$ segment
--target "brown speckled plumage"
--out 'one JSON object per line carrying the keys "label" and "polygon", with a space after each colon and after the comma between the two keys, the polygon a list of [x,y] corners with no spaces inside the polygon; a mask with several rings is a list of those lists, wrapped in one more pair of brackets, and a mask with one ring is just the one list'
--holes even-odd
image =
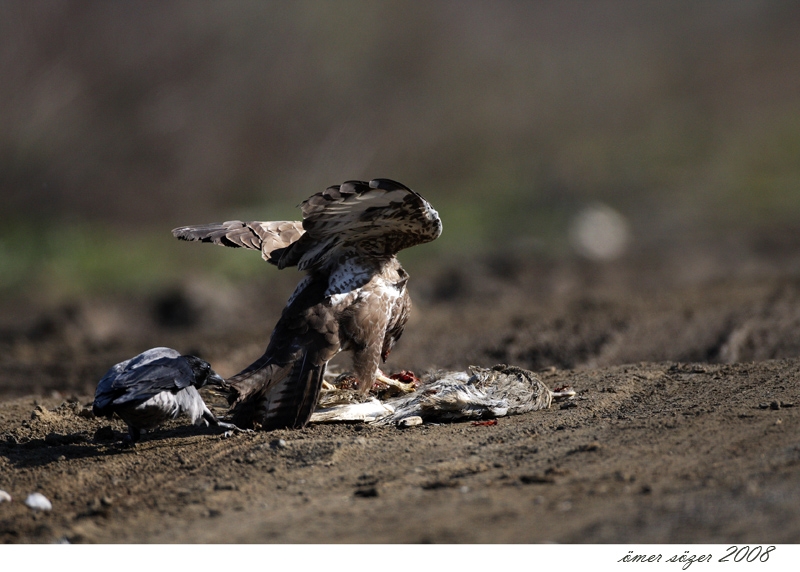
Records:
{"label": "brown speckled plumage", "polygon": [[305,426],[316,404],[327,362],[341,350],[352,352],[354,372],[362,391],[367,391],[374,381],[381,360],[385,360],[403,331],[412,304],[406,289],[408,276],[394,255],[402,249],[434,240],[441,233],[442,225],[437,213],[420,195],[400,184],[386,179],[377,179],[369,182],[349,181],[312,196],[301,204],[303,222],[230,222],[174,229],[173,234],[178,238],[260,250],[265,259],[281,268],[294,265],[308,273],[292,294],[272,334],[267,350],[261,358],[228,380],[234,423],[244,427],[258,426],[265,429]]}

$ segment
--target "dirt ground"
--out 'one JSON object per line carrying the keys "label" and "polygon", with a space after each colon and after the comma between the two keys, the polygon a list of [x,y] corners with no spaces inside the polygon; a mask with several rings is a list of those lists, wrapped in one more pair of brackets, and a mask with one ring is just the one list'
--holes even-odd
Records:
{"label": "dirt ground", "polygon": [[[88,414],[96,382],[112,364],[161,344],[204,356],[223,375],[230,375],[259,356],[298,274],[288,272],[245,287],[198,279],[152,295],[96,298],[52,306],[21,301],[4,306],[0,328],[0,485],[14,500],[0,503],[0,540],[15,543],[493,543],[502,542],[625,543],[800,543],[800,266],[795,258],[754,258],[748,263],[711,265],[705,258],[665,257],[656,264],[644,256],[602,266],[579,261],[543,262],[506,256],[415,270],[410,283],[416,310],[385,370],[451,368],[508,363],[536,371],[549,387],[569,384],[578,392],[573,402],[484,425],[459,423],[396,429],[355,424],[313,425],[302,430],[233,435],[174,422],[149,435],[131,451],[114,446],[125,430],[123,422],[94,419]],[[24,505],[27,494],[38,490],[52,502],[52,511],[35,512]],[[225,410],[209,395],[219,414]]]}

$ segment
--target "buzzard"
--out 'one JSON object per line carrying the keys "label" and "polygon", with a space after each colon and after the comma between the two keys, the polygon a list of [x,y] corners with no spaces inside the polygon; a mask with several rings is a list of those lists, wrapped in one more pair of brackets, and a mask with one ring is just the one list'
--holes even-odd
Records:
{"label": "buzzard", "polygon": [[381,374],[378,364],[386,359],[405,327],[411,305],[407,289],[408,276],[395,256],[400,250],[434,240],[441,234],[442,224],[438,214],[423,197],[400,183],[385,178],[368,181],[348,181],[315,194],[300,204],[303,221],[251,222],[234,221],[176,228],[172,234],[179,239],[260,250],[264,259],[282,269],[291,265],[307,272],[287,302],[263,356],[242,371],[227,380],[233,422],[240,427],[259,427],[263,429],[298,428],[306,425],[316,405],[328,361],[342,350],[352,352],[354,374],[360,391],[365,394]]}

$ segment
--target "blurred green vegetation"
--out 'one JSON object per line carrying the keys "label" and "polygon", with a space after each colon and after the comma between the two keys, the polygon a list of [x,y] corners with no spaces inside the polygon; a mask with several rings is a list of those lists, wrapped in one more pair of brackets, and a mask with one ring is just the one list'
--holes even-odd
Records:
{"label": "blurred green vegetation", "polygon": [[46,299],[60,299],[86,294],[95,294],[106,291],[125,293],[136,293],[156,289],[170,283],[179,283],[190,271],[206,268],[208,273],[226,276],[235,281],[253,276],[261,269],[259,255],[241,256],[225,256],[221,249],[207,247],[196,250],[185,243],[180,244],[166,232],[137,232],[133,234],[124,234],[102,225],[76,225],[46,228],[31,237],[30,227],[7,228],[0,240],[0,294],[7,296],[35,293]]}
{"label": "blurred green vegetation", "polygon": [[105,291],[141,291],[174,281],[194,272],[212,272],[240,281],[265,271],[258,255],[177,242],[168,233],[174,226],[231,219],[256,220],[296,219],[298,202],[330,185],[349,179],[394,178],[422,193],[442,215],[445,231],[437,242],[401,254],[404,262],[485,252],[510,245],[527,256],[569,254],[568,226],[584,205],[603,202],[628,217],[636,246],[678,245],[764,230],[800,227],[800,4],[776,0],[644,2],[637,0],[572,1],[527,3],[508,0],[449,2],[364,1],[271,3],[254,1],[129,3],[9,0],[0,4],[0,286],[0,296],[36,292],[48,297]]}

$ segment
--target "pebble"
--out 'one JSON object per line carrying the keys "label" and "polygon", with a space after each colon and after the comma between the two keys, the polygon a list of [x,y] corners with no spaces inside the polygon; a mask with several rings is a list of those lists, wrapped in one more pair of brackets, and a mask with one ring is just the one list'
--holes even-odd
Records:
{"label": "pebble", "polygon": [[11,497],[6,491],[0,490],[0,503],[5,502],[9,502],[13,499]]}
{"label": "pebble", "polygon": [[238,486],[234,484],[230,483],[215,483],[214,488],[215,491],[238,491]]}
{"label": "pebble", "polygon": [[415,426],[422,425],[423,419],[419,416],[410,416],[399,420],[397,423],[397,428],[406,428]]}
{"label": "pebble", "polygon": [[32,493],[26,498],[25,503],[28,507],[33,509],[38,510],[48,511],[52,509],[52,504],[45,496],[40,493],[36,492],[37,493]]}
{"label": "pebble", "polygon": [[288,446],[287,442],[283,439],[278,439],[270,442],[270,444],[271,448],[276,449],[286,449]]}

